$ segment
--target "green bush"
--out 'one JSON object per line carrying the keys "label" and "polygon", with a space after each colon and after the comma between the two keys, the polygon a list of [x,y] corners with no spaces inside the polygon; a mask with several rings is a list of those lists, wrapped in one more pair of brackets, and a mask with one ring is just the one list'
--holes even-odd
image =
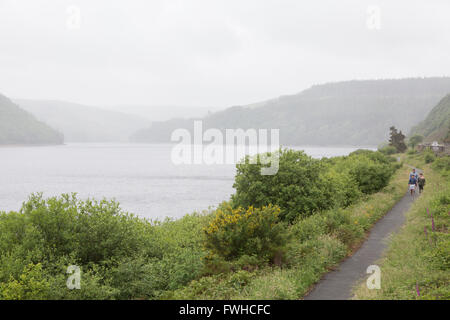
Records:
{"label": "green bush", "polygon": [[43,272],[42,265],[38,263],[39,264],[30,264],[25,267],[23,271],[17,279],[15,279],[11,276],[8,282],[0,283],[0,299],[9,300],[39,300],[48,297],[50,293],[50,285]]}
{"label": "green bush", "polygon": [[241,207],[234,209],[228,204],[223,204],[217,211],[215,217],[204,230],[205,236],[205,247],[210,253],[210,257],[216,255],[228,260],[236,259],[244,255],[255,255],[263,261],[269,261],[273,259],[283,251],[288,239],[288,234],[285,224],[279,221],[280,207],[270,205],[266,207],[258,208],[249,207],[247,210]]}
{"label": "green bush", "polygon": [[326,219],[325,215],[321,214],[317,214],[304,219],[301,219],[293,224],[291,228],[291,232],[295,240],[299,242],[303,242],[314,239],[321,235],[326,234],[328,230],[326,223]]}
{"label": "green bush", "polygon": [[293,242],[290,246],[286,259],[288,264],[291,268],[300,269],[302,270],[311,268],[314,274],[326,266],[330,267],[337,263],[345,257],[347,253],[347,247],[338,239],[332,235],[324,234],[302,242]]}
{"label": "green bush", "polygon": [[374,193],[380,190],[384,187],[388,185],[390,176],[391,177],[392,174],[391,170],[388,166],[380,164],[374,163],[366,163],[360,162],[352,165],[350,170],[350,174],[355,177],[356,180],[360,189],[363,193],[368,194]]}
{"label": "green bush", "polygon": [[[82,201],[77,199],[75,194],[43,199],[41,194],[31,196],[23,206],[18,216],[13,214],[7,216],[4,222],[9,224],[8,220],[21,219],[21,229],[16,237],[8,238],[15,243],[23,243],[28,244],[28,238],[33,237],[32,245],[39,244],[43,251],[47,254],[58,256],[73,254],[83,263],[99,263],[107,260],[129,256],[140,250],[151,251],[152,244],[145,242],[144,232],[152,233],[151,226],[147,222],[127,213],[121,211],[118,204],[113,201]],[[6,232],[10,233],[17,229],[7,228]]]}
{"label": "green bush", "polygon": [[389,183],[390,178],[398,165],[392,163],[392,159],[379,152],[367,150],[358,150],[345,157],[317,160],[308,156],[301,151],[289,150],[280,150],[279,157],[279,172],[275,175],[269,176],[260,174],[261,164],[250,164],[247,160],[237,165],[237,172],[234,186],[237,192],[232,197],[232,202],[234,207],[262,206],[272,204],[279,206],[281,210],[280,216],[283,220],[292,222],[299,216],[306,217],[314,213],[336,207],[345,207],[353,203],[360,198],[362,193],[370,194],[379,191]]}
{"label": "green bush", "polygon": [[350,217],[341,209],[325,211],[321,213],[296,222],[292,227],[291,231],[293,234],[294,238],[301,242],[311,240],[325,234],[333,235],[343,243],[346,245],[352,244],[354,240],[361,236],[363,232],[362,227],[350,219]]}
{"label": "green bush", "polygon": [[432,165],[432,168],[438,171],[450,171],[450,156],[444,156],[436,158]]}
{"label": "green bush", "polygon": [[375,193],[388,185],[391,177],[395,170],[395,166],[393,166],[389,158],[380,153],[367,150],[363,150],[359,151],[356,151],[350,154],[343,165],[342,170],[345,170],[345,166],[349,170],[349,174],[354,177],[354,178],[358,184],[359,188],[363,193],[368,194]]}
{"label": "green bush", "polygon": [[329,199],[326,198],[322,192],[325,186],[325,181],[321,179],[322,165],[320,161],[312,158],[301,151],[289,150],[285,149],[280,151],[279,160],[279,169],[277,175],[261,175],[261,164],[250,164],[245,161],[237,165],[237,172],[234,185],[236,192],[232,197],[233,207],[247,207],[251,206],[258,207],[266,206],[270,204],[277,205],[282,209],[281,218],[285,220],[291,221],[300,214],[307,215],[325,208]]}
{"label": "green bush", "polygon": [[244,287],[246,287],[256,275],[254,273],[243,270],[240,270],[236,272],[223,275],[216,275],[205,277],[192,281],[189,285],[185,287],[170,293],[164,298],[179,300],[204,299],[231,299],[242,291]]}
{"label": "green bush", "polygon": [[190,250],[181,250],[177,253],[166,254],[162,259],[150,258],[142,256],[127,258],[122,261],[110,270],[111,286],[120,290],[116,297],[120,299],[158,299],[166,291],[171,290],[175,290],[187,284],[200,276],[203,269],[203,255],[200,255]]}
{"label": "green bush", "polygon": [[[204,268],[204,256],[202,227],[210,217],[193,214],[178,220],[151,223],[122,211],[115,201],[82,201],[77,199],[75,195],[64,195],[47,199],[39,195],[32,195],[19,212],[0,213],[0,285],[5,299],[122,299],[157,298],[167,290],[173,290],[185,285],[199,276]],[[82,268],[81,290],[69,290],[66,286],[67,277],[66,270],[69,265],[76,265]],[[35,283],[42,284],[42,288],[36,287]]]}
{"label": "green bush", "polygon": [[347,207],[359,199],[363,195],[354,176],[344,171],[338,171],[336,167],[330,166],[320,177],[321,181],[323,201],[322,206],[326,208]]}
{"label": "green bush", "polygon": [[378,151],[386,155],[391,155],[397,153],[397,149],[395,147],[388,145],[378,149]]}
{"label": "green bush", "polygon": [[430,163],[435,162],[433,161],[437,158],[436,157],[433,152],[428,151],[424,153],[424,160],[426,164]]}
{"label": "green bush", "polygon": [[67,279],[69,275],[65,272],[67,271],[67,266],[73,263],[73,258],[63,257],[56,263],[51,265],[47,265],[45,270],[50,283],[50,294],[44,299],[57,300],[92,300],[96,299],[100,300],[115,299],[119,296],[119,289],[112,287],[109,269],[98,265],[84,266],[80,266],[81,274],[80,289],[75,289],[69,290],[66,285]]}

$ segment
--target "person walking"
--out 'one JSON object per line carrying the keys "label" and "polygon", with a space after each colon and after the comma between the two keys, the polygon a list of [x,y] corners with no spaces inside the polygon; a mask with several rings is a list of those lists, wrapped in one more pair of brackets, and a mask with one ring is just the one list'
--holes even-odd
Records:
{"label": "person walking", "polygon": [[415,192],[415,189],[417,184],[417,180],[414,174],[411,174],[409,180],[409,182],[408,183],[411,196],[414,196]]}
{"label": "person walking", "polygon": [[419,177],[418,173],[417,173],[415,168],[414,167],[410,173],[410,177],[412,175],[415,177],[416,181],[415,187],[414,190],[415,191],[417,187],[418,177]]}
{"label": "person walking", "polygon": [[419,193],[422,193],[426,182],[425,178],[423,174],[424,173],[420,173],[418,179]]}
{"label": "person walking", "polygon": [[410,176],[413,175],[414,175],[414,176],[416,179],[416,181],[419,177],[418,172],[417,174],[415,167],[414,169],[413,167],[412,172],[410,172]]}

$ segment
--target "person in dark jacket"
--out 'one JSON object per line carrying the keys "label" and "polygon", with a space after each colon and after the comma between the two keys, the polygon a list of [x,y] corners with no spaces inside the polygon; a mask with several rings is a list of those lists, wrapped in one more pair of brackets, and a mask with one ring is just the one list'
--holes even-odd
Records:
{"label": "person in dark jacket", "polygon": [[422,193],[426,182],[425,178],[423,174],[424,173],[420,173],[419,175],[418,182],[419,189],[419,193]]}

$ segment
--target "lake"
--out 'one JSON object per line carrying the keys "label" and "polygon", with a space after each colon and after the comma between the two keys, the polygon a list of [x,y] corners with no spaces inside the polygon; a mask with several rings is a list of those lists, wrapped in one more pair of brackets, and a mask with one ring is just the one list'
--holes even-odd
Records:
{"label": "lake", "polygon": [[[185,214],[206,209],[228,199],[234,191],[232,187],[234,179],[235,165],[174,165],[171,160],[171,152],[173,145],[163,144],[109,144],[105,143],[89,144],[77,144],[73,143],[59,146],[17,147],[0,147],[0,211],[19,210],[23,201],[33,192],[43,192],[46,197],[66,193],[77,192],[80,198],[110,199],[115,198],[124,210],[151,219],[169,217],[178,218]],[[303,151],[316,158],[346,155],[359,148],[353,147],[291,147]],[[371,150],[375,148],[363,147]]]}

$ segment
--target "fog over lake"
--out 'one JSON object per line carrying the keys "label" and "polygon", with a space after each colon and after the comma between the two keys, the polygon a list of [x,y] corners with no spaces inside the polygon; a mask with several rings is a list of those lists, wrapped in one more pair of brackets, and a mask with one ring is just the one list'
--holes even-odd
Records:
{"label": "fog over lake", "polygon": [[[234,181],[235,165],[174,165],[171,160],[171,152],[173,145],[163,144],[73,144],[57,146],[23,147],[0,147],[0,211],[19,210],[22,203],[32,192],[43,192],[45,197],[66,193],[77,192],[80,198],[110,199],[115,198],[125,210],[147,218],[181,217],[185,214],[206,209],[228,199],[234,191],[232,187]],[[299,149],[316,158],[345,155],[359,148],[353,147],[292,147]]]}

